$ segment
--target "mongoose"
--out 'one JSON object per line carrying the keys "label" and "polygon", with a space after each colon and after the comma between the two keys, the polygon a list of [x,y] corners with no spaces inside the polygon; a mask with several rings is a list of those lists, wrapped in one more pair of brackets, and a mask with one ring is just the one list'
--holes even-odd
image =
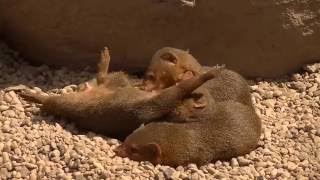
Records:
{"label": "mongoose", "polygon": [[[185,103],[180,105],[175,112],[165,118],[169,122],[152,122],[136,130],[125,139],[124,143],[115,149],[116,155],[138,161],[149,161],[154,164],[158,164],[167,165],[175,167],[181,165],[186,165],[190,163],[194,163],[198,165],[202,165],[211,161],[228,159],[248,153],[256,148],[261,132],[261,122],[258,116],[250,106],[237,102],[232,101],[214,102],[213,98],[207,97],[210,93],[204,88],[201,87],[194,91],[195,96],[184,100]],[[199,100],[202,108],[198,110]],[[180,118],[183,123],[176,123]],[[193,106],[194,110],[189,109]]]}
{"label": "mongoose", "polygon": [[80,91],[84,91],[89,90],[94,87],[101,86],[103,86],[109,89],[128,86],[133,86],[138,85],[139,80],[138,79],[131,76],[130,77],[125,73],[120,71],[118,72],[108,73],[110,60],[110,53],[107,47],[103,47],[105,48],[101,52],[100,58],[101,57],[99,64],[98,62],[97,70],[98,69],[96,77],[90,80],[79,85],[78,86],[78,90]]}
{"label": "mongoose", "polygon": [[214,78],[219,73],[220,69],[215,69],[201,75],[181,82],[176,85],[157,92],[158,93],[144,91],[130,85],[124,85],[121,83],[114,87],[112,87],[112,83],[119,79],[126,79],[125,73],[117,73],[117,76],[113,76],[113,72],[103,78],[106,79],[101,81],[102,84],[84,91],[71,93],[58,96],[45,96],[28,92],[22,92],[21,95],[30,100],[42,104],[41,109],[46,112],[55,115],[61,116],[73,121],[80,127],[113,137],[121,138],[127,135],[142,124],[147,123],[168,113],[181,103],[182,100],[194,90],[210,79]]}
{"label": "mongoose", "polygon": [[[207,71],[210,67],[202,67],[196,59],[187,51],[182,50],[170,47],[164,47],[157,51],[153,56],[149,66],[145,74],[144,81],[144,89],[149,91],[154,90],[162,89],[171,86],[180,81],[200,74]],[[208,88],[214,99],[218,102],[229,100],[233,100],[247,105],[252,106],[252,102],[249,87],[246,80],[239,74],[231,70],[224,68],[218,76],[203,85]]]}

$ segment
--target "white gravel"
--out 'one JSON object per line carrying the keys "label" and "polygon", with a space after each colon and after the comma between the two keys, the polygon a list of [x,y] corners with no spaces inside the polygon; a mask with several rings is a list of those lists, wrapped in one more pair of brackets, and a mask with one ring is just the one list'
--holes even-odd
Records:
{"label": "white gravel", "polygon": [[32,180],[41,179],[122,179],[126,180],[137,179],[252,179],[320,179],[320,111],[319,107],[320,85],[320,64],[315,64],[305,67],[303,72],[279,79],[267,80],[260,79],[252,81],[252,94],[256,109],[263,121],[263,132],[260,143],[260,147],[244,157],[236,157],[228,161],[218,161],[214,163],[199,167],[193,164],[184,167],[180,166],[175,169],[167,166],[154,166],[147,162],[136,162],[125,158],[115,157],[113,149],[119,145],[119,141],[98,135],[91,132],[80,132],[72,125],[60,119],[47,115],[40,115],[38,106],[22,100],[13,90],[23,88],[22,84],[31,87],[36,91],[54,93],[67,93],[74,90],[76,86],[69,86],[89,79],[95,75],[85,71],[76,72],[65,69],[51,69],[46,66],[34,67],[29,65],[22,61],[18,54],[8,49],[4,44],[0,43],[0,179],[28,179]]}

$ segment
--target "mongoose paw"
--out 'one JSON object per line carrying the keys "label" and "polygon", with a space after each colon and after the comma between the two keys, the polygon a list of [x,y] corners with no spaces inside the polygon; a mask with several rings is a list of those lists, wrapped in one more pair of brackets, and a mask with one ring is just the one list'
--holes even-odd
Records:
{"label": "mongoose paw", "polygon": [[220,69],[225,69],[226,68],[226,64],[222,64],[220,65],[218,64],[212,67]]}
{"label": "mongoose paw", "polygon": [[195,75],[196,74],[192,71],[185,71],[185,72],[179,75],[179,78],[180,82],[181,80],[185,80],[193,78]]}

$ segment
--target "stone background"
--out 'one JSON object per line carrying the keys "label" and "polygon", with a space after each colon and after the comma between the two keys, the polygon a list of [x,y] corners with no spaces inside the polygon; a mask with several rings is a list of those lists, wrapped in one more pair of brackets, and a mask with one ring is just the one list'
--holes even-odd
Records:
{"label": "stone background", "polygon": [[182,6],[181,0],[116,0],[112,1],[100,0],[87,1],[83,0],[54,1],[44,0],[40,1],[34,0],[15,1],[0,0],[0,34],[2,31],[2,38],[13,48],[19,51],[27,59],[35,63],[44,63],[56,66],[66,66],[76,68],[82,68],[88,65],[94,68],[99,58],[99,50],[107,45],[112,52],[111,70],[125,70],[131,72],[143,71],[155,51],[164,46],[170,46],[189,50],[203,65],[212,65],[224,63],[230,68],[238,71],[247,76],[255,76],[268,77],[277,76],[298,70],[303,64],[314,62],[320,59],[320,0],[237,0],[196,0],[196,7]]}

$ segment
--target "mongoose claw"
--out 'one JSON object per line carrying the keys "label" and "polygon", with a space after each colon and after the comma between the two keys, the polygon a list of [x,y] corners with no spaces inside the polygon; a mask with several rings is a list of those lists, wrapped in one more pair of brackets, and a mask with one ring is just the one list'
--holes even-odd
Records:
{"label": "mongoose claw", "polygon": [[222,64],[220,65],[218,64],[212,67],[216,68],[220,68],[222,69],[226,68],[226,64]]}

